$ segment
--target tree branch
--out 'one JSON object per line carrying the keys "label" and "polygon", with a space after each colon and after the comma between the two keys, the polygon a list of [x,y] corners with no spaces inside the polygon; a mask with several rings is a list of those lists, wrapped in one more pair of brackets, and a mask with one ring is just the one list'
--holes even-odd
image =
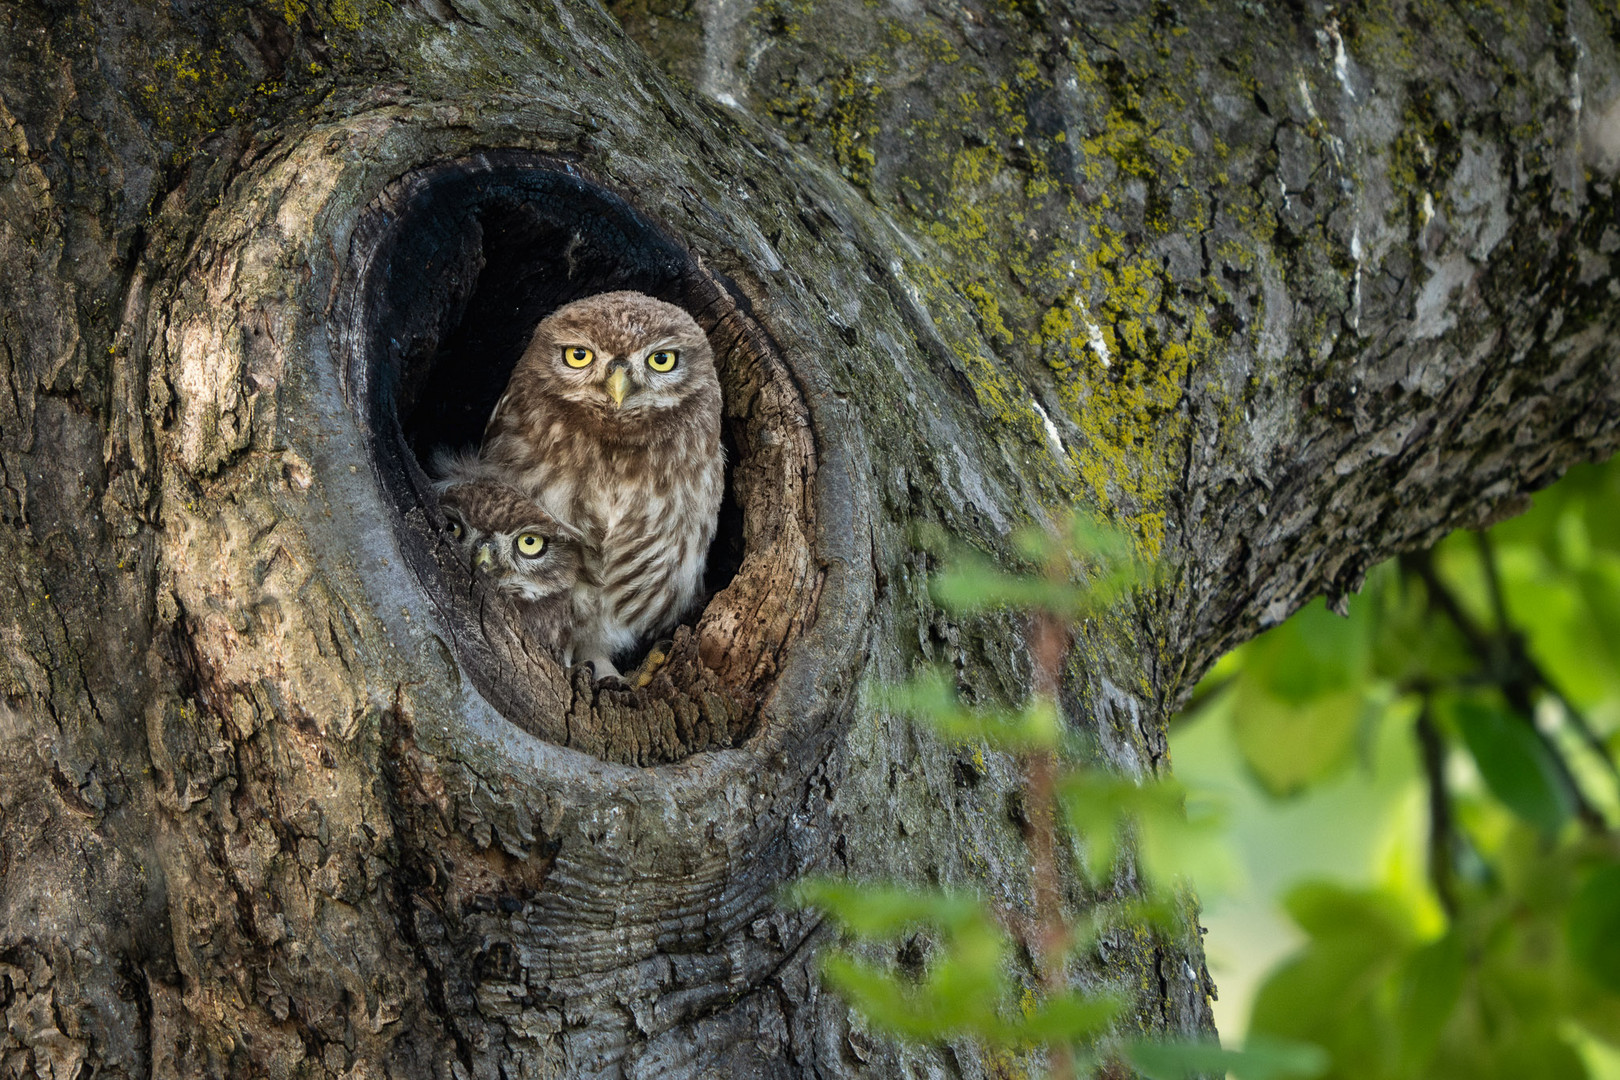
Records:
{"label": "tree branch", "polygon": [[1456,845],[1457,837],[1452,819],[1451,806],[1445,775],[1446,746],[1432,719],[1429,695],[1425,693],[1415,727],[1427,787],[1429,814],[1429,849],[1428,868],[1431,884],[1443,908],[1449,916],[1455,917],[1458,909],[1455,889]]}

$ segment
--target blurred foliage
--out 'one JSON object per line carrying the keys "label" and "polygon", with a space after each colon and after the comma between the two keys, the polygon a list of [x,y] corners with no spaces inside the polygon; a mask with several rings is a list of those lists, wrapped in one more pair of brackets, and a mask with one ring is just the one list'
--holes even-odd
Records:
{"label": "blurred foliage", "polygon": [[1106,993],[1058,993],[1038,1002],[1021,1000],[1009,976],[1012,951],[1008,933],[983,902],[968,895],[820,880],[801,884],[795,897],[831,915],[855,936],[871,940],[902,938],[926,925],[939,933],[924,976],[915,979],[834,949],[823,957],[823,975],[875,1026],[901,1036],[923,1041],[969,1035],[993,1047],[1022,1047],[1054,1041],[1082,1044],[1098,1039],[1123,1006],[1118,996]]}
{"label": "blurred foliage", "polygon": [[[1157,570],[1138,561],[1127,538],[1089,519],[1013,539],[1030,570],[1014,574],[974,553],[952,552],[934,586],[936,600],[955,611],[1027,611],[1034,676],[1028,701],[999,708],[964,704],[948,673],[926,672],[902,685],[870,689],[875,706],[914,717],[944,739],[1011,755],[1022,764],[1031,874],[1028,906],[1005,912],[971,894],[827,879],[802,883],[793,897],[841,924],[852,947],[826,952],[824,975],[876,1029],[924,1043],[969,1038],[1065,1077],[1130,1070],[1151,1080],[1228,1075],[1259,1080],[1317,1076],[1361,1080],[1620,1080],[1620,486],[1620,463],[1575,470],[1523,517],[1377,568],[1342,619],[1317,602],[1219,662],[1171,738],[1181,783],[1099,770],[1062,724],[1054,695],[1074,623],[1129,599]],[[1072,965],[1105,927],[1128,924],[1166,933],[1187,932],[1189,878],[1204,890],[1231,877],[1224,838],[1249,854],[1262,890],[1250,902],[1282,904],[1298,945],[1268,972],[1253,999],[1245,1049],[1143,1040],[1128,1027],[1123,989],[1085,984]],[[1226,826],[1191,789],[1224,784],[1240,814]],[[1060,898],[1065,878],[1106,899],[1072,920]]]}
{"label": "blurred foliage", "polygon": [[[1146,1040],[1121,1020],[1128,1000],[1122,988],[1090,985],[1074,976],[1073,961],[1093,948],[1102,930],[1121,925],[1186,935],[1188,878],[1219,879],[1226,871],[1218,815],[1172,780],[1118,775],[1087,763],[1090,756],[1061,722],[1055,695],[1075,622],[1127,600],[1133,591],[1155,579],[1157,568],[1140,560],[1126,534],[1079,514],[1053,531],[1025,530],[1011,539],[1029,569],[1017,574],[935,536],[922,539],[945,556],[944,570],[931,582],[937,602],[956,613],[1011,609],[1027,613],[1034,676],[1028,700],[1011,708],[964,704],[948,672],[926,670],[904,684],[868,688],[873,706],[915,718],[947,742],[976,744],[1014,756],[1023,766],[1031,903],[1024,911],[1000,911],[973,894],[834,879],[805,880],[792,891],[791,902],[816,908],[840,924],[856,948],[826,950],[821,973],[875,1029],[922,1043],[969,1038],[1002,1053],[1029,1054],[1059,1080],[1103,1069],[1116,1076],[1121,1062],[1153,1080],[1174,1080],[1228,1070],[1250,1080],[1316,1076],[1327,1063],[1321,1049],[1294,1041],[1265,1039],[1239,1052],[1211,1043],[1165,1043]],[[1072,874],[1098,899],[1079,917],[1068,917],[1059,880]]]}
{"label": "blurred foliage", "polygon": [[[1271,873],[1304,944],[1264,976],[1247,1023],[1251,1037],[1303,1040],[1327,1049],[1329,1078],[1613,1079],[1620,1047],[1620,702],[1620,463],[1578,469],[1539,497],[1532,512],[1482,533],[1456,533],[1432,550],[1379,567],[1341,620],[1319,601],[1222,660],[1198,690],[1190,725],[1222,724],[1247,782],[1283,804],[1338,803],[1347,785],[1377,783],[1390,809],[1403,797],[1420,809],[1382,814],[1384,864],[1354,878],[1355,843],[1345,842],[1345,867],[1324,867],[1305,854],[1299,874]],[[1177,734],[1172,741],[1177,772],[1213,779],[1196,755],[1220,757],[1218,740]],[[1250,799],[1256,836],[1268,828],[1262,803]],[[1247,825],[1241,814],[1233,826],[1241,849]],[[1324,829],[1309,842],[1332,845],[1335,833]],[[1390,740],[1408,742],[1410,753],[1389,752]]]}

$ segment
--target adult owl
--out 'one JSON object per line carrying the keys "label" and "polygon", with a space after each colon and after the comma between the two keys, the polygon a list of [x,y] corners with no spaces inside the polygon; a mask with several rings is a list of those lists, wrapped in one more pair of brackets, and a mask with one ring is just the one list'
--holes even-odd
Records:
{"label": "adult owl", "polygon": [[581,574],[582,552],[579,535],[557,521],[520,490],[492,479],[466,479],[446,484],[438,497],[448,533],[473,573],[475,586],[507,597],[518,617],[518,630],[524,641],[564,654],[571,639],[573,593]]}
{"label": "adult owl", "polygon": [[541,321],[490,418],[480,455],[482,466],[500,469],[506,480],[532,494],[553,516],[578,528],[585,539],[585,566],[574,596],[574,644],[570,661],[591,662],[598,677],[618,674],[613,657],[673,628],[697,598],[723,492],[723,452],[720,441],[721,393],[709,341],[685,310],[637,292],[617,290],[568,303]]}

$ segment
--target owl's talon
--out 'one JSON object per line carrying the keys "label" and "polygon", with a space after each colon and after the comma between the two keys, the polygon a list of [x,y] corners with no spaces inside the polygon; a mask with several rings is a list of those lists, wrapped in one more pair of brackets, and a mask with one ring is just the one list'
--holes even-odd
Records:
{"label": "owl's talon", "polygon": [[652,681],[658,670],[668,662],[673,646],[673,639],[663,639],[653,645],[641,664],[631,677],[631,682],[637,688],[645,687]]}

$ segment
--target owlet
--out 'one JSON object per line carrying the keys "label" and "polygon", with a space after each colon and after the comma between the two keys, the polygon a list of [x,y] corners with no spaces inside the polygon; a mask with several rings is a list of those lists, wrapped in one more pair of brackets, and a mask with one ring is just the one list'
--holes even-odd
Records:
{"label": "owlet", "polygon": [[572,594],[581,573],[581,546],[577,533],[558,522],[521,491],[490,478],[448,482],[439,495],[448,533],[472,569],[475,585],[507,597],[518,616],[518,629],[525,642],[536,644],[554,652],[566,652],[572,633]]}

